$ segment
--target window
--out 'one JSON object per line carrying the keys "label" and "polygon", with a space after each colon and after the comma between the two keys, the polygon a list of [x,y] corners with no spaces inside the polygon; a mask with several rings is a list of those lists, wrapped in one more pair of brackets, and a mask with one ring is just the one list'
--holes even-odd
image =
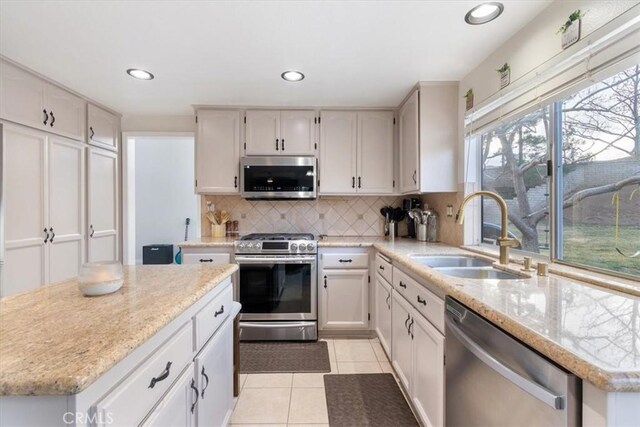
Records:
{"label": "window", "polygon": [[[503,125],[487,133],[482,136],[482,189],[499,193],[507,203],[509,216],[508,228],[509,236],[519,241],[518,249],[536,253],[549,253],[550,239],[548,222],[549,204],[549,186],[547,176],[548,145],[550,128],[550,109],[546,107]],[[482,241],[486,243],[494,243],[500,234],[500,210],[494,200],[483,197],[482,206]]]}
{"label": "window", "polygon": [[558,220],[559,247],[557,258],[570,262],[592,266],[640,276],[640,256],[633,257],[640,247],[640,67],[636,66],[574,94],[556,105],[560,112],[562,134],[561,149],[562,175],[558,182],[562,216]]}
{"label": "window", "polygon": [[[575,93],[560,101],[502,125],[483,134],[481,159],[482,189],[499,193],[506,200],[509,210],[508,232],[520,242],[519,248],[528,252],[548,255],[564,262],[609,270],[640,277],[640,64]],[[486,198],[482,204],[482,242],[493,243],[499,234],[500,213],[494,201]],[[559,164],[554,177],[547,177],[547,161],[552,158]],[[556,193],[555,201],[550,198],[552,186]],[[550,212],[557,212],[557,218],[550,218]],[[550,220],[556,225],[552,234]]]}

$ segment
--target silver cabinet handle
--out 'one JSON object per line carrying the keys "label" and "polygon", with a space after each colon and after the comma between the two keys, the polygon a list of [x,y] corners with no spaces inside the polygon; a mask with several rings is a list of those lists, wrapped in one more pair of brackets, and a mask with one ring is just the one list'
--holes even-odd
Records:
{"label": "silver cabinet handle", "polygon": [[452,320],[446,317],[446,325],[460,342],[473,354],[481,361],[500,375],[529,394],[551,407],[560,410],[564,408],[564,397],[556,395],[547,389],[538,384],[523,377],[513,370],[496,359],[464,333]]}

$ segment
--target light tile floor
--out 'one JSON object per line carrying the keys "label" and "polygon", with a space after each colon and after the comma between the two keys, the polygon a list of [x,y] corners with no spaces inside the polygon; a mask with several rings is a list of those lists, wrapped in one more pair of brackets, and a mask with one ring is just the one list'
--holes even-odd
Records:
{"label": "light tile floor", "polygon": [[[235,405],[230,424],[245,427],[256,425],[261,427],[328,426],[328,415],[324,387],[323,373],[276,373],[272,374],[241,374],[240,379],[241,393],[235,400]],[[326,339],[331,363],[331,373],[351,374],[360,373],[394,373],[386,355],[377,338],[372,339]]]}

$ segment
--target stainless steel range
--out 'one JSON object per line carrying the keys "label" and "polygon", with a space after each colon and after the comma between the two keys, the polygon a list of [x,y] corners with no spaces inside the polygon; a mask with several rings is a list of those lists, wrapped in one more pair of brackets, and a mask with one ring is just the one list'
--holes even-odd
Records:
{"label": "stainless steel range", "polygon": [[312,234],[281,234],[248,234],[235,242],[235,258],[239,266],[239,275],[238,298],[243,307],[240,316],[240,341],[273,340],[317,340],[317,242]]}

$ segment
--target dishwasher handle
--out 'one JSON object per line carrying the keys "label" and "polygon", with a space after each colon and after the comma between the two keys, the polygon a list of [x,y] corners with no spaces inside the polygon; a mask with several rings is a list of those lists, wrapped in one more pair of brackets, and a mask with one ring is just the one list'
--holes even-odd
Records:
{"label": "dishwasher handle", "polygon": [[446,319],[446,325],[459,341],[473,354],[481,361],[497,373],[529,394],[551,407],[558,410],[564,409],[564,397],[557,395],[538,384],[522,376],[496,359],[468,336],[448,317]]}

